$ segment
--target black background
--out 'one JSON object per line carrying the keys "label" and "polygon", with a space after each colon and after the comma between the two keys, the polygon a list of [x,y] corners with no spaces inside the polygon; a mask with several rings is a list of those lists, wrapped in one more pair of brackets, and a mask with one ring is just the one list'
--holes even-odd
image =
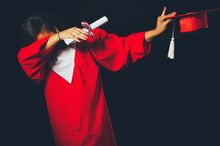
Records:
{"label": "black background", "polygon": [[[171,33],[171,25],[168,30],[153,42],[153,49],[149,57],[145,57],[128,68],[115,73],[102,69],[103,82],[108,102],[117,139],[119,146],[144,146],[173,145],[177,146],[184,145],[211,145],[220,145],[219,136],[220,93],[219,88],[220,46],[219,48],[220,21],[220,13],[217,12],[208,14],[209,24],[209,29],[187,34],[180,34],[177,25],[176,32],[176,45],[175,60],[168,60],[167,55]],[[28,79],[18,64],[16,56],[20,46],[18,40],[20,23],[24,16],[35,10],[46,10],[58,16],[69,26],[78,26],[83,19],[91,23],[105,14],[109,19],[109,23],[101,27],[109,32],[113,32],[121,36],[140,31],[148,30],[155,27],[156,19],[161,12],[164,5],[167,5],[169,12],[175,11],[181,13],[220,7],[220,2],[212,0],[207,1],[203,0],[186,1],[143,0],[128,1],[124,0],[115,0],[103,1],[99,0],[87,1],[68,1],[64,0],[60,1],[48,1],[44,0],[32,1],[23,1],[7,2],[5,6],[1,11],[1,44],[3,44],[1,50],[1,110],[1,129],[0,146],[54,146],[43,93],[41,88]]]}

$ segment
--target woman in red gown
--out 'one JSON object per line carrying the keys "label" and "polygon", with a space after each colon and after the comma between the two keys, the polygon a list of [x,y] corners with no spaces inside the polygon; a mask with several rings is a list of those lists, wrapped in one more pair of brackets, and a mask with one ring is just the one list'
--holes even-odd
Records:
{"label": "woman in red gown", "polygon": [[[151,45],[151,40],[156,37],[164,31],[171,20],[168,18],[175,15],[175,12],[167,15],[164,8],[162,15],[158,17],[156,28],[145,32],[134,33],[124,37],[119,37],[112,33],[108,33],[100,28],[93,31],[95,38],[90,37],[83,29],[73,27],[62,31],[50,20],[51,18],[38,15],[35,15],[25,20],[22,26],[24,34],[33,40],[32,42],[21,49],[18,54],[18,59],[21,66],[29,78],[38,83],[44,81],[44,89],[47,107],[54,138],[57,146],[117,146],[108,109],[103,89],[102,80],[100,73],[100,66],[104,67],[112,71],[116,71],[131,63],[132,63],[150,53]],[[63,48],[59,48],[59,43],[68,38],[70,38],[76,41],[76,46],[67,46]]]}

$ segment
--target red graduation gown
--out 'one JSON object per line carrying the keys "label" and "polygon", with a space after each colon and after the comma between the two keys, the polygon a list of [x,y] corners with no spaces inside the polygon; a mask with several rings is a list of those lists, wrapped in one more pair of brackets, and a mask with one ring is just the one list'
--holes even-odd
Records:
{"label": "red graduation gown", "polygon": [[146,43],[144,39],[144,32],[136,33],[130,35],[126,37],[119,37],[114,34],[109,34],[100,28],[93,31],[95,38],[89,37],[87,41],[77,46],[75,57],[75,65],[71,84],[66,81],[51,69],[46,74],[45,65],[53,52],[53,51],[42,50],[43,45],[46,43],[49,37],[44,38],[33,43],[28,46],[21,49],[18,54],[18,59],[23,69],[29,77],[36,82],[39,82],[45,79],[45,97],[51,125],[56,145],[61,146],[117,146],[113,130],[110,116],[104,95],[102,81],[99,70],[99,64],[104,67],[112,71],[116,71],[128,64],[134,62],[138,59],[141,58],[150,52],[151,45]]}

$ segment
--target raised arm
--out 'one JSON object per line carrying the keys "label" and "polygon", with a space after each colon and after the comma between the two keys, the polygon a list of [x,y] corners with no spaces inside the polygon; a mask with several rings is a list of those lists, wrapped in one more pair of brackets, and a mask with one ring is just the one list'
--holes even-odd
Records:
{"label": "raised arm", "polygon": [[103,30],[99,29],[94,30],[95,37],[94,39],[90,38],[88,39],[88,43],[90,50],[96,61],[106,68],[112,71],[116,71],[131,63],[133,63],[137,60],[145,56],[145,55],[149,55],[151,48],[151,41],[156,37],[160,35],[166,28],[170,21],[172,21],[168,18],[177,14],[175,12],[167,15],[165,15],[166,9],[165,7],[161,15],[161,16],[158,17],[157,22],[156,28],[145,32],[134,33],[128,36],[124,37],[120,37],[114,34],[110,33],[110,34]]}
{"label": "raised arm", "polygon": [[146,42],[145,39],[145,32],[141,32],[132,34],[126,37],[120,37],[115,34],[109,33],[101,29],[97,29],[93,31],[95,38],[90,38],[87,40],[89,47],[90,51],[94,57],[96,61],[106,68],[112,71],[117,71],[131,63],[132,63],[146,55],[150,53],[151,44]]}
{"label": "raised arm", "polygon": [[63,39],[69,38],[73,39],[78,42],[87,38],[86,35],[87,33],[78,28],[74,27],[60,32],[58,33],[49,32],[45,31],[41,32],[37,35],[37,40],[31,44],[21,49],[18,53],[18,60],[23,69],[28,76],[30,78],[36,82],[38,83],[43,80],[43,79],[45,75],[45,65],[48,61],[53,51],[54,46],[60,41],[65,40]]}

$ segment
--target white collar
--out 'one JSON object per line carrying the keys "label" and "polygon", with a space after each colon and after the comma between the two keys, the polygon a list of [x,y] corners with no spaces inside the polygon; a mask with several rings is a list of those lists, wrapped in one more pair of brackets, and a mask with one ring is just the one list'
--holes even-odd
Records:
{"label": "white collar", "polygon": [[70,47],[66,47],[68,48],[59,51],[56,57],[56,61],[51,65],[51,69],[63,78],[69,83],[71,84],[72,83],[72,79],[74,68],[75,51],[75,48]]}

